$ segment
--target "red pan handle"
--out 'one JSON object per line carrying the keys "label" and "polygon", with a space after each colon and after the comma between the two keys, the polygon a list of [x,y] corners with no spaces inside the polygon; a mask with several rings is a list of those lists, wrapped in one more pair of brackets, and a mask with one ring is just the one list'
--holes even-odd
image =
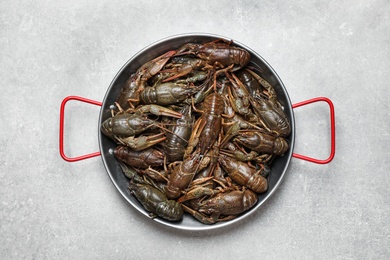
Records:
{"label": "red pan handle", "polygon": [[69,96],[65,98],[64,98],[61,104],[60,111],[60,119],[59,140],[59,151],[62,158],[66,161],[70,162],[74,162],[86,159],[97,156],[98,156],[102,153],[98,152],[92,153],[76,157],[67,157],[64,152],[64,118],[65,106],[67,102],[71,100],[75,100],[95,105],[100,106],[102,106],[102,102],[92,100],[77,96]]}
{"label": "red pan handle", "polygon": [[307,100],[306,100],[292,105],[292,108],[296,108],[302,106],[316,102],[322,101],[326,102],[329,106],[330,112],[331,134],[331,150],[330,154],[328,158],[323,160],[310,157],[299,154],[293,153],[292,155],[293,157],[319,164],[326,164],[332,161],[334,157],[335,153],[335,117],[334,106],[331,100],[325,97],[319,97]]}

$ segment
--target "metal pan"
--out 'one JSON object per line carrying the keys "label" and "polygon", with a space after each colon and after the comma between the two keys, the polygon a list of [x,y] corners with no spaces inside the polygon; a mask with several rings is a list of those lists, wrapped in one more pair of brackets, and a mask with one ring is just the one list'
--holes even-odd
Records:
{"label": "metal pan", "polygon": [[[243,44],[233,40],[233,44],[237,46],[245,49],[250,53],[251,57],[250,65],[254,66],[263,71],[262,75],[275,89],[278,95],[278,99],[284,108],[285,112],[291,123],[291,134],[287,139],[290,144],[289,150],[281,157],[277,157],[272,163],[271,168],[272,170],[269,176],[269,187],[266,193],[260,194],[258,202],[253,208],[234,219],[226,222],[222,222],[211,225],[206,225],[199,222],[191,216],[186,214],[181,222],[172,222],[159,218],[153,218],[153,220],[167,226],[178,229],[189,230],[207,230],[219,228],[241,221],[260,208],[277,189],[281,182],[288,168],[291,158],[295,157],[317,163],[323,164],[328,163],[333,159],[335,152],[335,139],[334,108],[332,103],[328,98],[320,97],[305,101],[292,105],[287,91],[281,80],[269,64],[258,54],[248,47]],[[142,214],[149,218],[149,215],[135,198],[130,193],[127,187],[128,181],[123,174],[117,161],[113,154],[116,145],[112,140],[105,136],[99,130],[99,135],[98,139],[100,148],[100,152],[85,155],[73,158],[67,157],[64,152],[64,120],[65,104],[70,100],[76,100],[102,106],[99,118],[99,127],[105,119],[111,117],[110,108],[114,103],[124,83],[141,65],[154,58],[170,50],[176,49],[186,43],[203,43],[219,39],[232,40],[229,38],[217,35],[196,33],[198,34],[183,34],[163,39],[143,49],[130,59],[126,63],[119,71],[113,80],[107,91],[102,103],[97,101],[75,96],[66,97],[61,104],[60,113],[60,154],[64,160],[71,162],[77,161],[100,155],[109,176],[117,189],[123,197],[127,201]],[[293,153],[295,136],[295,124],[293,108],[319,101],[323,101],[329,104],[330,111],[331,133],[331,152],[329,157],[324,160],[320,160],[305,156]]]}

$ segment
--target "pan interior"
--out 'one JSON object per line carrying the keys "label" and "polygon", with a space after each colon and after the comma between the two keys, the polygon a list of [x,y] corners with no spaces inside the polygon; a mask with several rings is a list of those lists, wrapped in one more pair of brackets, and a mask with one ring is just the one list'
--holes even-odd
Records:
{"label": "pan interior", "polygon": [[[233,40],[233,45],[246,49],[251,55],[250,65],[256,67],[263,72],[262,75],[275,89],[278,95],[278,99],[284,108],[286,114],[290,121],[292,130],[290,135],[287,139],[291,146],[284,156],[275,158],[271,165],[271,172],[269,178],[269,189],[264,193],[259,195],[259,201],[253,208],[234,219],[226,222],[222,222],[211,225],[206,225],[199,222],[191,216],[185,214],[183,220],[179,222],[170,222],[160,218],[152,219],[160,223],[174,228],[186,230],[208,230],[223,227],[238,222],[258,209],[275,191],[279,185],[288,167],[291,158],[294,145],[295,134],[295,125],[291,102],[287,92],[282,82],[276,73],[266,61],[262,57],[246,46]],[[170,50],[176,49],[186,43],[203,43],[219,39],[231,40],[229,38],[217,35],[205,34],[183,34],[163,39],[143,49],[124,64],[111,83],[106,93],[103,103],[99,118],[99,126],[108,118],[111,116],[110,108],[114,103],[124,83],[141,65],[154,58]],[[134,207],[142,214],[149,218],[148,214],[140,204],[130,193],[127,188],[128,180],[123,174],[117,161],[113,154],[116,144],[109,138],[103,135],[99,129],[99,144],[104,165],[110,178],[122,196]]]}

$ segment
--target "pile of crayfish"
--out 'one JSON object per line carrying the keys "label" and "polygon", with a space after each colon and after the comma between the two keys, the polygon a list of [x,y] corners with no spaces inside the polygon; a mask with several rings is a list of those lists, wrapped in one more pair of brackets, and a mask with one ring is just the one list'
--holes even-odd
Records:
{"label": "pile of crayfish", "polygon": [[175,50],[171,50],[145,63],[134,72],[124,84],[111,111],[111,116],[101,124],[101,131],[117,143],[114,153],[124,174],[129,180],[129,190],[149,213],[153,217],[159,216],[170,221],[180,221],[185,211],[201,222],[207,224],[230,220],[253,207],[258,202],[258,194],[267,191],[271,162],[275,156],[281,156],[290,148],[287,139],[291,130],[290,123],[273,87],[261,75],[262,71],[248,65],[251,58],[249,52],[223,40],[218,40],[202,44],[188,43]]}

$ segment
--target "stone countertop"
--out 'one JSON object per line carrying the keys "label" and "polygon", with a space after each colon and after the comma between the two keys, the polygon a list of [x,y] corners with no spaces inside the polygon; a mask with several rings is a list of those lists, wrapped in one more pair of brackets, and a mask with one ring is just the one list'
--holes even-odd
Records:
{"label": "stone countertop", "polygon": [[[52,2],[38,1],[3,1],[0,5],[1,93],[0,158],[0,255],[5,259],[250,259],[388,259],[390,255],[389,205],[390,131],[389,83],[390,79],[390,2],[382,1],[282,1],[111,1],[72,0]],[[330,164],[318,165],[293,158],[280,188],[258,211],[231,227],[203,232],[180,231],[159,224],[141,215],[124,200],[111,182],[100,157],[68,164],[58,154],[59,104],[66,96],[75,95],[102,101],[112,79],[127,60],[147,45],[168,36],[193,32],[212,33],[228,37],[247,45],[267,60],[282,79],[293,103],[319,96],[330,97],[336,108],[336,156]],[[293,151],[325,159],[329,153],[329,111],[324,103],[295,109],[296,125],[296,144]],[[99,107],[70,101],[66,109],[66,154],[73,156],[98,150],[98,123]]]}

